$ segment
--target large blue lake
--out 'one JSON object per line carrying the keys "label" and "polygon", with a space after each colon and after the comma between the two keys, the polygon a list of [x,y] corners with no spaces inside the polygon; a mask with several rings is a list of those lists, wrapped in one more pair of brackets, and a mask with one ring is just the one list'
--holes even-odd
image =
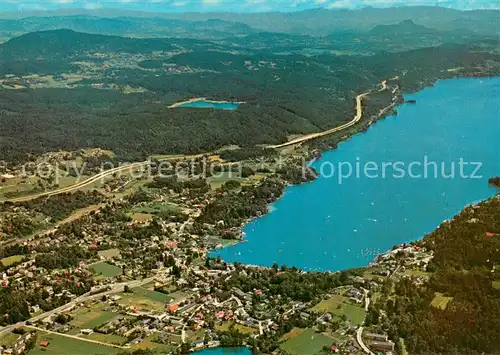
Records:
{"label": "large blue lake", "polygon": [[202,99],[200,100],[194,101],[181,104],[177,107],[201,108],[210,108],[217,109],[230,110],[234,110],[238,109],[239,103],[227,102],[219,102],[207,101]]}
{"label": "large blue lake", "polygon": [[[272,212],[245,226],[246,242],[213,253],[228,261],[269,266],[276,262],[280,265],[296,266],[308,270],[337,270],[368,265],[378,253],[386,251],[394,245],[419,239],[436,228],[443,221],[458,213],[464,206],[487,198],[495,194],[496,190],[488,185],[487,178],[500,175],[500,78],[484,79],[457,79],[442,81],[431,87],[405,97],[418,101],[415,105],[407,104],[397,107],[398,114],[376,123],[366,133],[357,135],[339,145],[337,149],[326,153],[312,165],[325,174],[312,183],[287,188],[284,197],[271,206]],[[339,162],[345,162],[343,170],[347,175],[346,164],[351,164],[355,174],[356,164],[359,160],[360,177],[345,178],[340,184],[338,171],[330,178],[332,165],[337,171]],[[382,175],[382,163],[393,163],[393,169],[386,167],[385,179]],[[482,166],[472,178],[476,166],[475,162],[481,162]],[[460,164],[461,159],[469,165]],[[424,167],[427,160],[427,175]],[[452,164],[455,170],[452,178]]]}

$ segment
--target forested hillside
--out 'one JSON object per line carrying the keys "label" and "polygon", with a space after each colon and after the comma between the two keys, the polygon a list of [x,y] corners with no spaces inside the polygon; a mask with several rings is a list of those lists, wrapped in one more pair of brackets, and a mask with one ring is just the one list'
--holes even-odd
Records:
{"label": "forested hillside", "polygon": [[[498,268],[500,264],[500,199],[498,195],[489,200],[467,208],[452,220],[445,222],[437,229],[424,238],[423,244],[435,253],[427,271],[435,272],[429,282],[419,287],[408,279],[404,279],[395,285],[397,296],[393,299],[388,299],[383,307],[388,316],[387,322],[392,339],[404,338],[409,354],[449,353],[477,353],[470,350],[466,352],[462,349],[474,349],[479,353],[493,354],[500,352],[500,344],[498,336],[500,332],[500,273]],[[438,293],[450,300],[444,309],[434,307],[431,303]]]}
{"label": "forested hillside", "polygon": [[[134,39],[111,36],[83,34],[67,30],[58,30],[28,34],[12,40],[0,46],[0,74],[5,76],[0,103],[2,123],[0,160],[22,161],[28,153],[38,154],[49,151],[99,147],[112,150],[125,160],[142,159],[151,154],[205,152],[230,144],[245,146],[286,141],[288,135],[319,131],[351,120],[354,112],[354,97],[360,92],[376,88],[382,80],[399,76],[402,88],[407,91],[416,89],[427,83],[457,75],[449,68],[463,68],[463,74],[495,72],[500,55],[469,46],[451,45],[413,50],[404,53],[380,54],[371,56],[285,55],[263,52],[253,44],[244,52],[226,50],[223,44],[184,39]],[[191,97],[207,97],[213,99],[246,102],[235,111],[184,109],[168,109],[169,104]]]}

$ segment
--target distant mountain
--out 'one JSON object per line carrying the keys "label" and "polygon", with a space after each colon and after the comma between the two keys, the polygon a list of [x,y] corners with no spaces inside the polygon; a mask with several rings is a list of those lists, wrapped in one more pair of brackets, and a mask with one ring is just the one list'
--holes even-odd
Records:
{"label": "distant mountain", "polygon": [[203,39],[216,39],[251,34],[258,31],[245,24],[214,19],[203,21],[189,21],[151,17],[152,18],[123,17],[101,18],[103,17],[74,15],[70,16],[32,17],[16,20],[8,19],[0,20],[0,38],[8,39],[23,34],[31,32],[64,29],[70,29],[78,32],[143,38],[150,37],[169,37]]}
{"label": "distant mountain", "polygon": [[426,35],[439,35],[440,31],[416,24],[413,20],[406,20],[397,24],[387,25],[378,25],[373,28],[369,33],[370,35],[387,37],[390,36],[413,35],[413,36]]}
{"label": "distant mountain", "polygon": [[197,22],[202,22],[213,19],[234,23],[244,24],[260,31],[278,32],[319,36],[325,36],[333,32],[345,30],[368,31],[379,25],[394,25],[406,20],[411,20],[415,23],[430,28],[447,31],[468,29],[480,34],[496,35],[498,31],[498,20],[500,16],[500,11],[494,10],[461,11],[452,9],[434,6],[412,6],[413,7],[375,8],[366,8],[355,10],[320,9],[289,13],[272,12],[268,13],[151,13],[120,10],[102,9],[92,11],[86,10],[68,10],[52,12],[38,12],[10,14],[0,14],[0,18],[17,18],[31,16],[41,17],[54,16],[67,16],[82,15],[112,18],[128,17],[148,19],[157,18]]}
{"label": "distant mountain", "polygon": [[169,51],[176,48],[169,39],[140,39],[92,34],[81,33],[70,30],[54,30],[52,31],[46,31],[29,33],[12,39],[0,46],[0,58],[5,57],[11,58],[28,59],[30,58],[68,56],[85,53],[89,51],[105,53],[121,52],[136,53],[150,53],[154,51]]}

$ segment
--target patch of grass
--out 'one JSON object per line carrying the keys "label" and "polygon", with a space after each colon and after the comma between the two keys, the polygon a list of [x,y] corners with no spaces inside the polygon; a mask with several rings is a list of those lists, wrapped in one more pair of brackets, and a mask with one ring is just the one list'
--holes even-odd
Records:
{"label": "patch of grass", "polygon": [[336,345],[338,345],[346,343],[349,339],[349,337],[345,335],[342,335],[338,333],[334,332],[327,332],[328,336],[332,338]]}
{"label": "patch of grass", "polygon": [[128,215],[135,221],[141,221],[139,222],[149,221],[153,219],[154,215],[149,213],[132,213]]}
{"label": "patch of grass", "polygon": [[[116,354],[122,352],[124,350],[115,348],[97,344],[53,334],[49,334],[42,332],[37,332],[37,342],[34,348],[29,351],[29,355],[69,355],[67,354],[76,355],[86,355],[90,354],[97,355],[103,355]],[[47,340],[50,344],[45,348],[40,346],[41,340]]]}
{"label": "patch of grass", "polygon": [[143,296],[157,302],[165,303],[170,301],[172,298],[171,296],[160,292],[148,290],[141,287],[136,287],[138,288],[133,288],[132,290],[135,294]]}
{"label": "patch of grass", "polygon": [[186,333],[186,334],[188,341],[192,342],[196,342],[198,340],[202,340],[204,337],[204,331],[200,330],[188,330]]}
{"label": "patch of grass", "polygon": [[234,180],[242,182],[242,181],[246,180],[240,177],[236,170],[232,172],[224,172],[216,173],[214,177],[209,177],[208,182],[213,190],[219,188],[225,183],[230,180]]}
{"label": "patch of grass", "polygon": [[148,298],[144,296],[134,293],[122,293],[118,295],[122,298],[117,302],[122,305],[127,306],[139,307],[140,309],[155,310],[160,310],[164,308],[165,304],[162,302],[155,301]]}
{"label": "patch of grass", "polygon": [[94,340],[106,343],[108,344],[123,345],[127,342],[127,338],[112,334],[103,334],[95,332],[87,336],[80,336],[83,338]]}
{"label": "patch of grass", "polygon": [[371,301],[371,302],[375,303],[379,300],[382,295],[382,293],[380,292],[375,292],[372,294]]}
{"label": "patch of grass", "polygon": [[365,316],[365,313],[364,308],[355,305],[344,303],[338,312],[333,312],[337,315],[339,315],[343,314],[346,316],[347,320],[351,322],[353,324],[357,325],[361,324],[364,320]]}
{"label": "patch of grass", "polygon": [[320,352],[324,346],[331,346],[335,340],[327,336],[322,334],[316,333],[313,329],[307,328],[299,335],[295,337],[289,339],[280,345],[280,348],[290,354],[295,355],[312,355],[316,354]]}
{"label": "patch of grass", "polygon": [[12,333],[8,333],[6,334],[0,338],[0,346],[10,347],[19,337],[20,335]]}
{"label": "patch of grass", "polygon": [[105,277],[114,277],[119,275],[122,273],[122,269],[119,267],[109,264],[105,262],[101,262],[95,264],[91,266],[91,268],[97,275],[101,275]]}
{"label": "patch of grass", "polygon": [[255,328],[249,327],[239,324],[235,324],[235,329],[236,329],[240,332],[244,334],[254,334],[258,332],[259,331]]}
{"label": "patch of grass", "polygon": [[[167,334],[164,339],[165,341],[171,343],[169,344],[174,344],[174,348],[175,348],[175,344],[181,344],[182,342],[182,338],[180,335],[168,334]],[[158,335],[153,335],[153,336],[146,338],[155,344],[163,344]]]}
{"label": "patch of grass", "polygon": [[111,258],[120,256],[120,250],[118,249],[110,249],[106,250],[98,251],[98,255],[105,258]]}
{"label": "patch of grass", "polygon": [[401,351],[402,355],[408,355],[408,353],[406,349],[405,342],[403,338],[399,338],[400,345],[401,347]]}
{"label": "patch of grass", "polygon": [[334,295],[327,300],[323,300],[317,304],[312,308],[312,310],[322,312],[320,311],[327,312],[334,312],[338,310],[340,305],[341,307],[343,303],[348,301],[348,298],[343,296],[338,295]]}
{"label": "patch of grass", "polygon": [[325,312],[329,312],[339,317],[343,315],[345,316],[347,320],[356,325],[360,324],[364,321],[365,313],[364,308],[356,305],[351,304],[348,298],[343,296],[338,295],[334,295],[327,300],[323,300],[312,308],[313,311]]}
{"label": "patch of grass", "polygon": [[224,323],[215,326],[215,328],[219,331],[228,331],[233,324],[234,328],[240,332],[244,334],[253,334],[258,332],[258,330],[254,328],[249,327],[239,324],[232,322],[222,322]]}
{"label": "patch of grass", "polygon": [[156,343],[149,338],[145,338],[144,341],[135,345],[130,349],[134,350],[138,350],[140,349],[145,350],[150,349],[154,351],[156,353],[167,354],[174,350],[176,348],[174,347],[169,345],[158,343]]}
{"label": "patch of grass", "polygon": [[115,313],[94,308],[90,309],[82,308],[77,311],[73,316],[74,318],[71,322],[72,325],[81,329],[92,329],[96,327],[100,326],[108,322],[115,317],[117,317]]}
{"label": "patch of grass", "polygon": [[0,260],[1,264],[7,267],[16,263],[18,263],[24,260],[24,255],[15,255],[13,256],[7,257]]}
{"label": "patch of grass", "polygon": [[300,328],[294,327],[291,331],[283,335],[280,339],[280,341],[287,340],[294,338],[300,335],[300,334],[305,330]]}
{"label": "patch of grass", "polygon": [[171,293],[170,292],[169,296],[171,299],[171,300],[176,302],[179,301],[183,300],[191,296],[191,294],[189,293],[184,292],[180,291],[176,291]]}
{"label": "patch of grass", "polygon": [[443,310],[445,310],[448,304],[453,298],[454,297],[447,297],[440,293],[435,293],[435,297],[434,298],[431,302],[431,306]]}
{"label": "patch of grass", "polygon": [[231,326],[234,323],[230,322],[224,322],[221,324],[216,324],[215,327],[216,330],[221,332],[228,331]]}
{"label": "patch of grass", "polygon": [[500,289],[500,281],[492,281],[492,287],[496,289]]}

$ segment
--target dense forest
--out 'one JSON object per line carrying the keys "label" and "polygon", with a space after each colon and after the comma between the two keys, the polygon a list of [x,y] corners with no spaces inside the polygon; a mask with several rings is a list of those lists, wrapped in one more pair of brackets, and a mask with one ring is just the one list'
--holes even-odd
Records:
{"label": "dense forest", "polygon": [[[445,353],[500,353],[499,333],[500,335],[500,271],[498,267],[500,263],[500,197],[496,196],[475,206],[469,206],[452,220],[444,223],[424,238],[423,243],[426,247],[434,251],[434,257],[428,267],[428,271],[434,271],[433,275],[428,282],[421,286],[417,286],[408,279],[403,279],[395,285],[396,298],[387,300],[383,308],[388,317],[389,335],[396,341],[404,337],[407,350],[412,354]],[[444,310],[430,305],[437,292],[451,299]]]}

